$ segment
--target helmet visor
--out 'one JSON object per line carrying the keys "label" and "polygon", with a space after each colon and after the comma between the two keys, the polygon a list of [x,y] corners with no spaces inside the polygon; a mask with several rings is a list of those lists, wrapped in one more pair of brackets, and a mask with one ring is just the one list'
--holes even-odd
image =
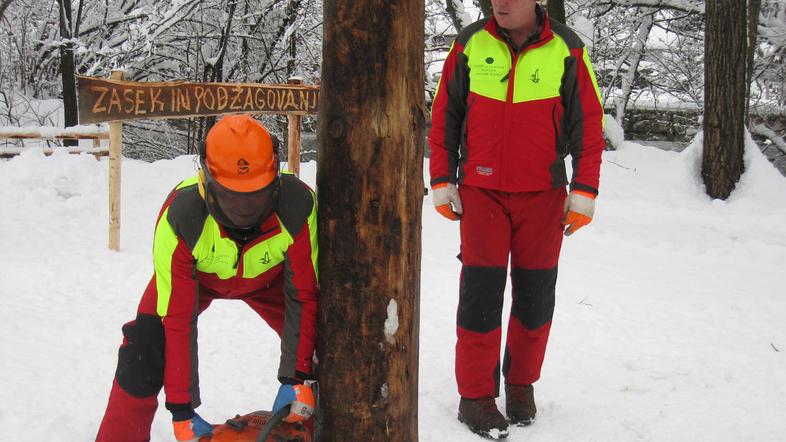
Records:
{"label": "helmet visor", "polygon": [[273,213],[278,192],[278,179],[276,178],[268,185],[258,190],[247,192],[240,192],[229,189],[222,185],[212,177],[207,167],[203,164],[206,194],[205,198],[208,210],[218,223],[230,228],[241,229],[246,229],[258,226]]}

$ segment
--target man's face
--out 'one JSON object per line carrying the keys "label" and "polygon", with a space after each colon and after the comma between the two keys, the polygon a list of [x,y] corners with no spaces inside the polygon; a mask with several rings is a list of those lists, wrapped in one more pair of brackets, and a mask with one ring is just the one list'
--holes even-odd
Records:
{"label": "man's face", "polygon": [[492,3],[494,16],[498,24],[503,28],[514,32],[528,29],[522,29],[531,23],[535,14],[535,8],[536,0],[491,0]]}
{"label": "man's face", "polygon": [[265,187],[251,192],[240,192],[226,188],[213,177],[206,162],[202,162],[201,165],[204,172],[205,198],[208,210],[218,223],[230,228],[243,229],[257,227],[269,217],[275,209],[280,181],[277,177]]}
{"label": "man's face", "polygon": [[225,216],[231,222],[230,226],[242,228],[254,227],[272,213],[276,188],[275,184],[271,185],[254,192],[243,193],[228,191],[217,186],[212,189],[216,198],[218,205]]}

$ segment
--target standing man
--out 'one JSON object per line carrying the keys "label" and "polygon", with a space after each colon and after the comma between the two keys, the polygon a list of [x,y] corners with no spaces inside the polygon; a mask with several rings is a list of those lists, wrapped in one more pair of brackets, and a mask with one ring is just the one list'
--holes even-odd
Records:
{"label": "standing man", "polygon": [[[494,398],[499,395],[499,365],[505,378],[506,413],[511,424],[522,426],[533,422],[536,411],[532,384],[539,379],[553,314],[558,259],[563,235],[569,235],[591,221],[598,189],[601,154],[603,150],[602,112],[592,66],[581,40],[566,26],[549,18],[536,0],[492,0],[493,16],[466,27],[457,37],[445,62],[432,110],[430,176],[436,210],[450,220],[460,220],[462,266],[457,321],[456,374],[460,398],[458,419],[476,433],[493,438],[506,438],[508,423],[496,407]],[[500,364],[501,315],[508,260],[512,267],[511,273],[513,300],[504,357]],[[574,170],[570,182],[570,193],[566,195],[567,178],[564,159],[570,153]]]}
{"label": "standing man", "polygon": [[179,441],[194,441],[212,431],[212,426],[193,411],[200,405],[197,365],[197,317],[216,299],[243,300],[281,336],[281,355],[278,376],[281,386],[274,403],[274,412],[289,404],[293,405],[286,421],[306,420],[313,412],[314,398],[310,388],[302,383],[311,375],[317,316],[317,250],[316,196],[309,187],[291,174],[280,175],[273,140],[262,125],[248,115],[231,115],[223,118],[211,128],[200,151],[200,169],[197,175],[182,182],[169,194],[158,216],[153,246],[154,274],[142,297],[135,320],[123,325],[123,342],[119,351],[118,364],[106,411],[97,436],[97,442],[141,442],[150,440],[150,427],[158,405],[157,396],[163,385],[166,397],[166,407],[172,414],[175,439]]}

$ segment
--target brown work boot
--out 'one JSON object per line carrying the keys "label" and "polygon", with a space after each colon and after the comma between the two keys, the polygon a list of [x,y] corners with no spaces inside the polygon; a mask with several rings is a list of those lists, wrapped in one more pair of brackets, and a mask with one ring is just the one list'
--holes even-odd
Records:
{"label": "brown work boot", "polygon": [[537,411],[534,399],[533,385],[513,385],[505,383],[506,403],[506,414],[510,420],[510,424],[516,426],[526,426],[533,423]]}
{"label": "brown work boot", "polygon": [[490,439],[505,439],[508,435],[508,425],[507,421],[497,408],[493,398],[467,399],[462,397],[459,406],[458,420],[463,423],[473,432],[483,437]]}

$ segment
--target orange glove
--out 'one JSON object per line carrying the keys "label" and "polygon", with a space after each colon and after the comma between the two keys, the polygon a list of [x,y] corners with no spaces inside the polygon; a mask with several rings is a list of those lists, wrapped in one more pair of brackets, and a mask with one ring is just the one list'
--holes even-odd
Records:
{"label": "orange glove", "polygon": [[571,190],[565,201],[564,206],[562,223],[565,228],[564,232],[565,236],[569,236],[577,230],[591,222],[594,214],[595,199],[596,195],[589,192],[578,190]]}
{"label": "orange glove", "polygon": [[214,427],[199,416],[200,415],[194,413],[190,419],[177,421],[173,419],[173,427],[176,441],[193,442],[199,439],[203,436],[211,434]]}
{"label": "orange glove", "polygon": [[451,183],[440,183],[432,186],[433,198],[433,202],[436,210],[443,216],[450,220],[458,220],[463,212],[461,201],[456,185]]}
{"label": "orange glove", "polygon": [[290,384],[282,384],[274,401],[273,410],[274,414],[287,405],[291,405],[289,414],[283,419],[285,422],[292,423],[305,420],[311,417],[315,408],[315,400],[313,392],[310,386],[302,384],[288,385]]}

